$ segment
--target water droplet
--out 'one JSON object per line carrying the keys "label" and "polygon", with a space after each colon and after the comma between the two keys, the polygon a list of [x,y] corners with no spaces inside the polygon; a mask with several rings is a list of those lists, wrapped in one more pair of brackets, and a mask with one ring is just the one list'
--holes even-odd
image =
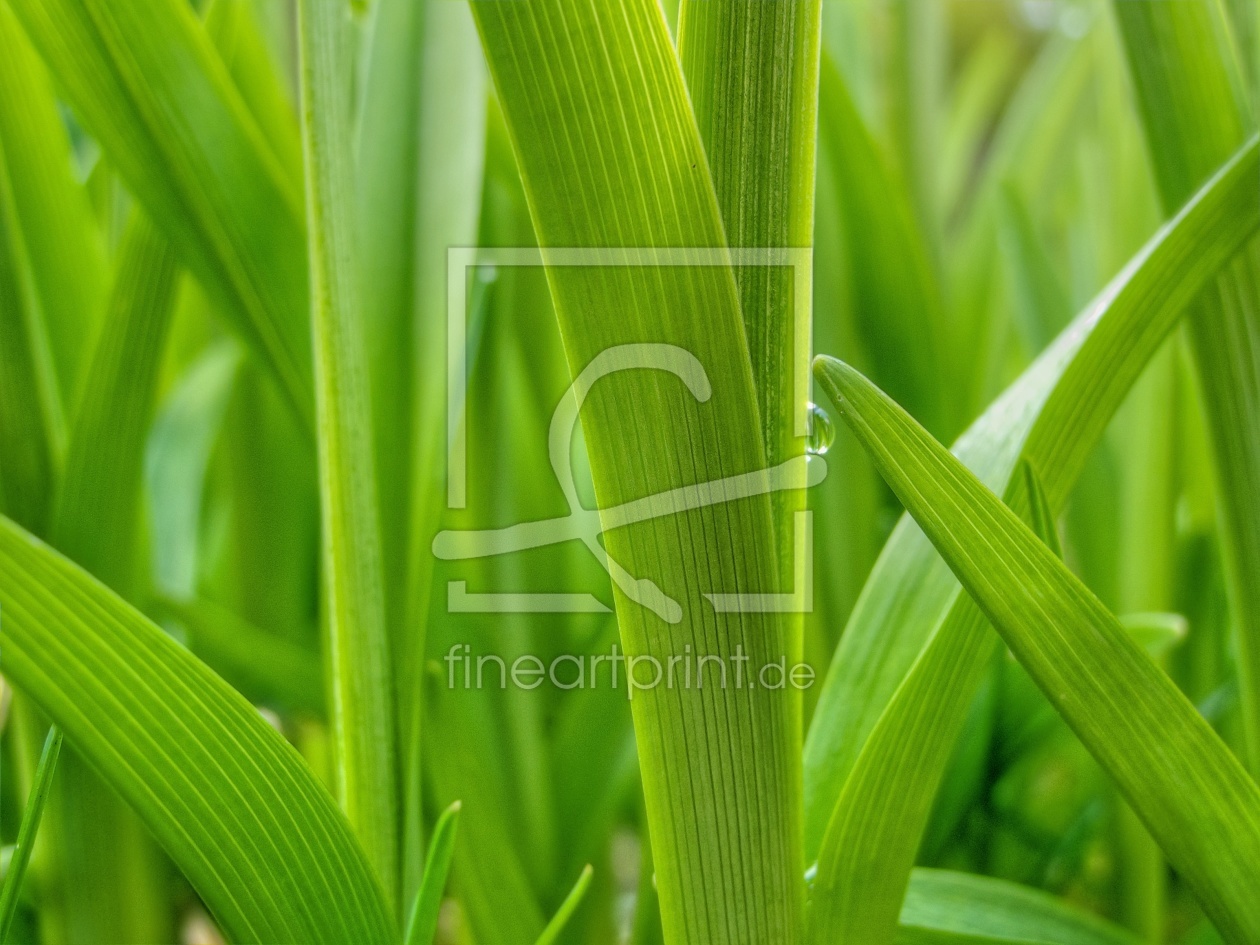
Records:
{"label": "water droplet", "polygon": [[818,872],[818,863],[816,862],[805,870],[804,878],[808,889],[812,891]]}
{"label": "water droplet", "polygon": [[833,421],[827,412],[819,406],[811,402],[808,407],[806,447],[807,453],[814,455],[825,455],[833,443],[835,436],[835,429]]}
{"label": "water droplet", "polygon": [[478,280],[482,283],[487,285],[495,283],[498,278],[498,267],[493,264],[484,264],[477,267],[476,273]]}

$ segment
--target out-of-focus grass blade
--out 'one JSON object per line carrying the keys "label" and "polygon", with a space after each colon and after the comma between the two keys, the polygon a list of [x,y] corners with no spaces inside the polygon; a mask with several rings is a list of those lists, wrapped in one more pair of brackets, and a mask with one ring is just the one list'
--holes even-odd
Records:
{"label": "out-of-focus grass blade", "polygon": [[84,187],[75,180],[70,143],[58,107],[51,80],[7,3],[0,7],[0,162],[6,167],[12,192],[13,212],[24,234],[34,291],[43,313],[63,404],[72,408],[85,362],[98,325],[106,286],[105,247]]}
{"label": "out-of-focus grass blade", "polygon": [[[821,813],[808,805],[834,797],[827,843],[834,857],[820,867],[820,882],[832,889],[825,902],[844,940],[867,944],[889,936],[939,779],[996,642],[980,612],[952,578],[917,526],[904,520],[890,540],[838,649],[806,747],[807,817]],[[1260,223],[1260,201],[1254,187],[1260,153],[1254,141],[1151,242],[1113,283],[957,444],[958,455],[1013,502],[1020,501],[1012,475],[1022,455],[1037,469],[1050,508],[1061,507],[1089,452],[1113,413],[1186,304]]]}
{"label": "out-of-focus grass blade", "polygon": [[6,941],[18,906],[19,896],[31,856],[63,740],[61,732],[54,726],[49,730],[24,810],[15,847],[0,885],[0,944]]}
{"label": "out-of-focus grass blade", "polygon": [[0,458],[0,503],[6,513],[30,528],[43,529],[49,513],[51,488],[60,459],[64,438],[64,413],[44,325],[39,309],[11,187],[4,166],[0,162]]}
{"label": "out-of-focus grass blade", "polygon": [[944,318],[943,305],[928,249],[905,184],[895,175],[863,121],[836,66],[827,58],[822,65],[820,133],[826,138],[845,235],[856,322],[872,364],[877,366],[877,374],[929,429],[941,429],[941,411],[948,401],[940,396],[942,373],[939,361]]}
{"label": "out-of-focus grass blade", "polygon": [[[64,468],[54,505],[49,542],[123,597],[134,598],[138,586],[137,547],[144,447],[154,407],[160,366],[174,306],[179,266],[171,247],[141,213],[135,213],[123,237],[106,314],[82,384],[82,398],[71,427]],[[88,768],[72,745],[63,759],[50,813],[50,842],[57,850],[52,888],[64,891],[58,907],[71,937],[119,941],[166,936],[172,932],[159,887],[158,854],[139,822]]]}
{"label": "out-of-focus grass blade", "polygon": [[395,940],[394,927],[369,868],[344,819],[297,754],[248,703],[195,658],[102,585],[7,520],[0,520],[0,599],[4,673],[64,731],[67,740],[140,815],[234,941],[262,943],[289,941],[384,945]]}
{"label": "out-of-focus grass blade", "polygon": [[1137,940],[1123,930],[1043,892],[1001,880],[942,870],[916,869],[912,875],[900,917],[897,945],[1114,945],[1137,945]]}
{"label": "out-of-focus grass blade", "polygon": [[940,201],[943,218],[947,220],[953,216],[980,161],[980,156],[987,142],[987,134],[1017,74],[1019,63],[1019,51],[1014,37],[1004,28],[995,26],[982,38],[963,64],[955,85],[940,148]]}
{"label": "out-of-focus grass blade", "polygon": [[180,0],[15,0],[11,5],[69,101],[149,215],[224,312],[273,369],[301,418],[312,417],[310,346],[301,198],[296,182],[287,177],[239,95],[191,7]]}
{"label": "out-of-focus grass blade", "polygon": [[435,940],[441,904],[453,856],[461,806],[457,800],[446,809],[436,823],[425,862],[420,887],[415,898],[404,938],[404,945],[431,945]]}
{"label": "out-of-focus grass blade", "polygon": [[[633,0],[614,8],[598,0],[546,0],[524,4],[477,0],[472,6],[513,141],[545,261],[560,262],[553,247],[723,247],[723,222],[688,95],[660,8],[654,0]],[[633,705],[666,937],[735,943],[798,940],[801,882],[797,839],[794,713],[781,692],[656,689],[636,694]],[[602,352],[649,338],[669,358],[697,359],[713,389],[700,410],[678,375],[682,362],[605,377],[593,388],[582,417],[595,488],[602,506],[765,466],[757,397],[734,274],[725,266],[626,266],[611,252],[608,266],[551,269],[548,274],[571,371],[582,371]],[[681,603],[668,622],[617,590],[617,612],[627,654],[664,656],[685,650],[728,656],[740,645],[754,663],[775,661],[790,651],[783,620],[768,614],[715,613],[702,594],[771,588],[779,571],[771,501],[763,497],[609,532],[607,553],[632,575],[649,578]],[[757,817],[730,817],[729,811],[759,811]],[[703,744],[692,736],[703,727]]]}
{"label": "out-of-focus grass blade", "polygon": [[174,305],[178,268],[173,250],[147,219],[137,214],[124,237],[105,322],[84,382],[84,398],[74,417],[51,530],[52,542],[58,549],[124,596],[134,590],[135,542],[138,525],[145,440],[153,413],[160,366]]}
{"label": "out-of-focus grass blade", "polygon": [[1073,314],[1071,301],[1052,264],[1022,195],[1012,184],[1000,191],[998,217],[999,243],[1008,266],[1016,323],[1030,354],[1035,356],[1045,349],[1071,320]]}
{"label": "out-of-focus grass blade", "polygon": [[1164,656],[1187,637],[1188,623],[1184,615],[1173,613],[1139,613],[1119,616],[1120,622],[1137,644],[1154,659]]}
{"label": "out-of-focus grass blade", "polygon": [[180,598],[192,595],[196,589],[203,492],[212,449],[218,437],[242,357],[241,348],[233,339],[225,339],[204,352],[175,384],[153,423],[145,458],[145,477],[155,585],[160,592]]}
{"label": "out-of-focus grass blade", "polygon": [[1138,647],[1085,586],[974,475],[866,379],[841,362],[823,358],[818,368],[821,381],[896,493],[1040,687],[1111,776],[1228,941],[1251,942],[1260,934],[1260,905],[1253,892],[1260,879],[1260,790],[1194,707]]}
{"label": "out-of-focus grass blade", "polygon": [[[1260,244],[1253,242],[1204,294],[1187,326],[1197,365],[1215,458],[1227,578],[1236,629],[1243,723],[1251,772],[1260,774],[1260,584],[1254,577],[1260,570],[1260,439],[1255,432],[1260,423]],[[1251,111],[1223,8],[1218,4],[1137,4],[1119,2],[1112,4],[1125,45],[1165,212],[1170,213],[1238,146],[1252,124]]]}
{"label": "out-of-focus grass blade", "polygon": [[323,593],[339,798],[395,911],[399,881],[398,862],[394,703],[385,610],[369,384],[359,317],[352,193],[350,11],[343,4],[317,0],[303,0],[298,7],[303,139],[306,172],[321,509]]}
{"label": "out-of-focus grass blade", "polygon": [[273,63],[258,21],[258,5],[248,0],[213,0],[205,12],[205,28],[235,82],[235,86],[289,179],[298,181],[302,174],[302,156],[300,134],[293,102],[288,91],[283,85]]}
{"label": "out-of-focus grass blade", "polygon": [[252,701],[261,704],[322,715],[325,710],[323,669],[319,655],[276,634],[262,630],[215,602],[200,598],[184,599],[160,598],[152,605],[158,616],[177,620],[187,632],[189,649]]}
{"label": "out-of-focus grass blade", "polygon": [[559,938],[573,914],[580,905],[591,883],[594,868],[588,864],[583,870],[572,889],[542,933],[536,941],[536,945],[553,945]]}

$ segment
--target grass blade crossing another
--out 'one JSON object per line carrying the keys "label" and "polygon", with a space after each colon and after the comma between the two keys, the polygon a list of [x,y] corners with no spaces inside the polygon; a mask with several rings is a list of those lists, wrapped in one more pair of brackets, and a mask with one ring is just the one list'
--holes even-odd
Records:
{"label": "grass blade crossing another", "polygon": [[858,373],[833,359],[820,359],[818,373],[822,383],[889,483],[984,612],[1058,710],[1112,777],[1228,941],[1242,944],[1260,938],[1260,905],[1253,893],[1260,880],[1260,789],[1177,687],[1142,652],[1118,622],[1010,510],[925,431]]}

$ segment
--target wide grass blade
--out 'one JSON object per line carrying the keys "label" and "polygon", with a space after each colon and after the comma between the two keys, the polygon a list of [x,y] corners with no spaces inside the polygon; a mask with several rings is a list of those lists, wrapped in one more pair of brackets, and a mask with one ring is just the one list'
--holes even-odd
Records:
{"label": "wide grass blade", "polygon": [[7,520],[0,520],[0,595],[3,672],[57,724],[82,756],[134,808],[202,898],[232,941],[263,943],[290,941],[384,945],[395,940],[394,928],[374,878],[342,815],[293,749],[259,715],[254,708],[202,664],[105,587]]}
{"label": "wide grass blade", "polygon": [[[723,223],[696,122],[664,19],[655,0],[634,0],[613,8],[599,0],[548,0],[521,4],[486,1],[472,4],[522,173],[545,262],[558,263],[554,247],[723,247]],[[635,695],[633,708],[667,939],[736,943],[797,940],[802,882],[797,841],[794,713],[785,694],[763,690],[656,688]],[[728,267],[618,265],[616,252],[605,266],[551,269],[549,278],[571,371],[582,372],[602,351],[647,339],[698,359],[713,389],[700,411],[677,377],[660,370],[619,372],[593,388],[582,417],[596,492],[603,507],[682,485],[765,467],[756,389],[734,275]],[[771,502],[764,497],[616,530],[607,535],[607,553],[635,577],[646,576],[681,602],[671,624],[617,590],[617,611],[626,652],[634,656],[702,653],[731,656],[738,646],[761,666],[789,654],[783,622],[771,615],[714,613],[703,593],[770,590],[779,571]]]}
{"label": "wide grass blade", "polygon": [[48,732],[23,813],[15,847],[0,885],[0,943],[6,942],[19,902],[19,896],[33,849],[64,737],[55,726]]}
{"label": "wide grass blade", "polygon": [[301,196],[296,181],[287,176],[242,100],[190,4],[177,0],[16,0],[10,4],[55,77],[61,91],[153,221],[221,309],[274,372],[301,418],[312,417],[310,346]]}
{"label": "wide grass blade", "polygon": [[437,931],[441,903],[453,857],[461,807],[458,801],[446,809],[436,823],[425,862],[420,885],[410,915],[404,939],[405,945],[432,945]]}
{"label": "wide grass blade", "polygon": [[397,903],[398,863],[394,702],[385,608],[369,388],[359,314],[352,197],[350,11],[344,4],[318,0],[304,0],[298,6],[302,102],[302,127],[306,172],[321,509],[323,599],[332,692],[331,699],[339,798],[391,904]]}
{"label": "wide grass blade", "polygon": [[991,491],[879,390],[843,363],[824,358],[817,369],[822,383],[891,486],[997,630],[1088,749],[1106,769],[1228,941],[1243,943],[1260,936],[1260,907],[1252,893],[1260,879],[1260,790],[1220,739],[1166,675],[1157,668],[1096,598]]}

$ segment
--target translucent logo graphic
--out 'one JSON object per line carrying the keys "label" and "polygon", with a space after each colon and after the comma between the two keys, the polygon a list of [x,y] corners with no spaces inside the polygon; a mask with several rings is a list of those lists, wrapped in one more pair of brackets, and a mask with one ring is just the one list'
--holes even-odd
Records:
{"label": "translucent logo graphic", "polygon": [[[598,561],[624,596],[672,624],[682,620],[682,605],[650,579],[634,576],[611,556],[600,542],[602,532],[714,505],[817,485],[828,474],[823,454],[830,442],[829,423],[809,402],[809,293],[812,255],[809,250],[737,249],[576,249],[547,251],[547,263],[558,266],[782,266],[792,270],[797,359],[794,368],[796,396],[795,434],[808,440],[809,452],[772,467],[669,490],[600,510],[583,507],[570,464],[572,442],[580,412],[591,390],[601,380],[625,371],[660,371],[676,376],[698,403],[707,403],[714,394],[704,366],[692,353],[676,345],[661,343],[626,344],[605,349],[587,364],[562,397],[552,417],[548,434],[548,459],[569,508],[568,515],[492,529],[439,531],[431,550],[441,561],[460,561],[508,554],[579,540]],[[448,509],[467,507],[466,484],[466,271],[473,266],[542,266],[544,258],[538,249],[451,249],[448,259],[448,424],[447,435]],[[812,610],[812,512],[799,510],[794,517],[793,590],[785,593],[750,593],[715,589],[703,595],[716,612],[807,612]],[[608,612],[608,608],[591,593],[562,591],[551,593],[470,593],[464,580],[448,581],[448,611],[460,613],[547,613]]]}

